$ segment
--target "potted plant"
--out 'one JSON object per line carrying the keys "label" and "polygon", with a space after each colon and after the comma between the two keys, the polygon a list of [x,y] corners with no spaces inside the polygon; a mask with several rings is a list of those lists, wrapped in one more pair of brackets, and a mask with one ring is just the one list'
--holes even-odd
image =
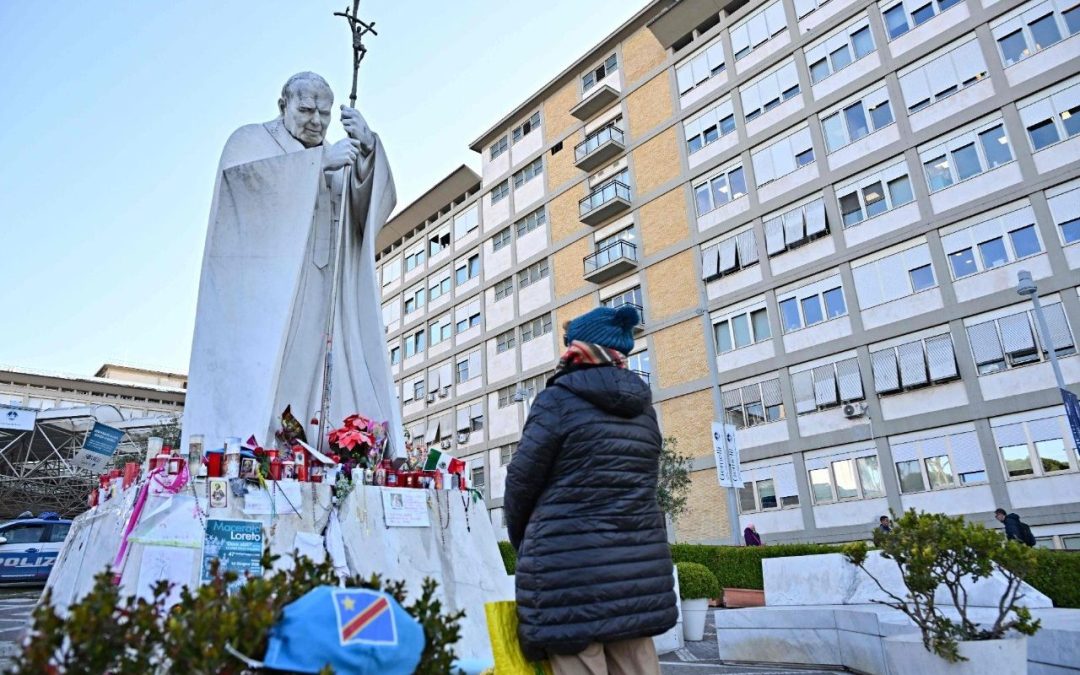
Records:
{"label": "potted plant", "polygon": [[681,605],[684,624],[684,636],[687,641],[702,641],[709,599],[719,596],[720,586],[714,574],[705,565],[689,562],[681,562],[677,564]]}
{"label": "potted plant", "polygon": [[[890,533],[874,530],[873,542],[882,557],[896,563],[907,591],[903,598],[888,588],[868,568],[869,549],[865,541],[847,545],[844,550],[846,559],[864,571],[890,600],[876,601],[906,614],[921,632],[884,638],[885,654],[891,673],[946,673],[952,675],[982,675],[993,672],[1020,674],[1027,673],[1027,639],[1040,627],[1027,608],[1017,604],[1024,578],[1033,571],[1037,559],[1034,550],[1018,542],[1006,541],[1001,534],[976,523],[938,513],[916,513],[913,508],[896,521]],[[968,585],[995,576],[1005,584],[999,601],[993,609],[992,623],[975,622],[968,605]],[[948,616],[938,602],[945,597]]]}

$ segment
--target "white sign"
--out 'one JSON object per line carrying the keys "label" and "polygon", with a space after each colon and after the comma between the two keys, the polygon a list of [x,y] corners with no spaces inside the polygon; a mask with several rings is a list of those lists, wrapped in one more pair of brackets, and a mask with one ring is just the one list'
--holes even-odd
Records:
{"label": "white sign", "polygon": [[731,482],[728,472],[727,455],[724,443],[725,436],[723,423],[714,422],[712,425],[712,439],[714,451],[714,457],[717,474],[718,482],[721,487],[731,487]]}
{"label": "white sign", "polygon": [[385,526],[390,527],[430,527],[429,509],[427,500],[428,490],[408,488],[381,488]]}
{"label": "white sign", "polygon": [[713,447],[719,485],[723,487],[743,487],[740,465],[740,455],[736,441],[736,429],[735,425],[715,422],[712,425]]}
{"label": "white sign", "polygon": [[35,410],[5,405],[0,405],[0,429],[19,431],[33,431],[36,420],[37,411]]}
{"label": "white sign", "polygon": [[265,515],[275,513],[280,516],[285,515],[293,515],[300,516],[303,512],[303,495],[301,491],[302,483],[295,481],[277,481],[276,485],[271,482],[271,490],[248,486],[244,499],[243,514],[248,515]]}
{"label": "white sign", "polygon": [[744,483],[741,475],[740,460],[741,459],[736,440],[736,429],[735,425],[729,424],[724,424],[725,436],[725,442],[728,464],[728,472],[733,487],[739,488],[743,487]]}

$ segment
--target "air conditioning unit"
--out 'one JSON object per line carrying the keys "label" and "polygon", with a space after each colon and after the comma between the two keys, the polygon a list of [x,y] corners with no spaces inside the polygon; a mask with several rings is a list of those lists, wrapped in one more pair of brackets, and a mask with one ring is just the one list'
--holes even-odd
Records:
{"label": "air conditioning unit", "polygon": [[436,399],[436,393],[433,392],[428,394],[427,398],[427,402],[430,403],[434,403]]}
{"label": "air conditioning unit", "polygon": [[447,388],[440,389],[438,393],[439,398],[445,398],[448,396],[450,389],[449,387],[445,387]]}
{"label": "air conditioning unit", "polygon": [[859,402],[847,403],[843,405],[843,413],[846,418],[857,418],[865,415],[867,409],[866,404]]}
{"label": "air conditioning unit", "polygon": [[467,444],[469,440],[470,435],[470,431],[457,431],[457,442],[460,444]]}
{"label": "air conditioning unit", "polygon": [[451,448],[451,442],[448,438],[447,440],[443,440],[441,443],[441,448],[445,450],[447,450]]}

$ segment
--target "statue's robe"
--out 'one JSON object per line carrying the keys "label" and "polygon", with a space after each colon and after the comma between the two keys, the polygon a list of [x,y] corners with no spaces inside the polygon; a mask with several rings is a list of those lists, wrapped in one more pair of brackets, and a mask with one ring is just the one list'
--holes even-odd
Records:
{"label": "statue's robe", "polygon": [[[220,448],[226,437],[255,438],[270,448],[284,408],[290,405],[314,446],[317,428],[309,424],[321,408],[323,363],[334,261],[334,238],[345,171],[323,172],[323,145],[308,149],[290,135],[280,118],[269,123],[243,126],[228,139],[219,164],[204,253],[183,423],[184,447],[190,434],[204,434],[207,449]],[[341,273],[334,332],[332,392],[327,429],[340,426],[345,417],[354,413],[390,423],[392,454],[404,455],[402,420],[389,365],[374,258],[375,239],[396,204],[395,186],[383,148],[377,137],[371,158],[358,164],[349,185]]]}

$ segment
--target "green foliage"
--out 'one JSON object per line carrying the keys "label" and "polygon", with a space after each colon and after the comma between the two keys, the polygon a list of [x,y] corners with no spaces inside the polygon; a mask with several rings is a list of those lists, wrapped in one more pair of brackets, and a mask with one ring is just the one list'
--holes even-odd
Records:
{"label": "green foliage", "polygon": [[516,574],[517,554],[510,541],[499,541],[498,544],[507,574],[512,576]]}
{"label": "green foliage", "polygon": [[673,437],[665,437],[663,441],[659,467],[659,477],[657,489],[657,500],[661,510],[675,521],[685,511],[689,495],[690,485],[690,457],[679,452],[677,439]]}
{"label": "green foliage", "polygon": [[671,548],[673,560],[677,562],[696,562],[704,565],[712,571],[723,588],[741,588],[757,590],[764,590],[761,564],[761,559],[765,558],[810,555],[825,553],[839,553],[841,549],[835,546],[816,544],[783,544],[760,547],[746,547],[685,544],[673,544]]}
{"label": "green foliage", "polygon": [[681,562],[676,565],[678,572],[681,599],[704,599],[719,598],[721,594],[721,587],[716,577],[710,569],[704,565],[692,562]]}
{"label": "green foliage", "polygon": [[1051,598],[1055,607],[1072,608],[1080,608],[1080,555],[1074,552],[1042,549],[1033,549],[1038,564],[1025,580],[1036,589]]}
{"label": "green foliage", "polygon": [[[917,513],[913,508],[895,520],[891,533],[874,530],[873,543],[884,558],[894,561],[900,571],[908,593],[903,598],[886,589],[865,565],[870,551],[865,541],[844,546],[845,557],[865,572],[891,600],[880,602],[903,612],[920,628],[925,648],[949,662],[965,660],[958,652],[958,641],[999,639],[1012,630],[1027,635],[1033,635],[1039,628],[1039,621],[1033,621],[1027,608],[1016,605],[1022,581],[1037,568],[1037,557],[1034,550],[1018,542],[1006,540],[1000,532],[965,520],[962,516],[952,517],[938,513]],[[989,627],[969,619],[965,581],[972,583],[989,577],[999,572],[1007,583],[998,606],[998,617]],[[958,622],[948,618],[936,604],[935,596],[939,586],[944,589],[959,616]]]}
{"label": "green foliage", "polygon": [[[226,651],[225,645],[253,658],[261,658],[266,651],[270,628],[279,619],[284,607],[318,586],[340,583],[330,561],[318,564],[299,556],[293,571],[279,571],[265,577],[249,577],[238,590],[229,595],[225,588],[238,577],[233,571],[220,574],[215,562],[213,581],[194,589],[183,588],[180,601],[167,613],[163,607],[171,585],[163,580],[154,587],[152,602],[132,597],[122,598],[109,570],[98,575],[89,594],[69,608],[67,617],[61,618],[52,607],[49,590],[34,612],[26,646],[15,662],[13,674],[95,675],[106,672],[116,675],[211,673],[225,675],[257,672]],[[449,672],[456,657],[453,646],[460,639],[460,622],[465,613],[444,614],[436,593],[437,583],[425,578],[419,598],[407,605],[403,581],[385,581],[377,574],[368,579],[356,577],[345,579],[345,586],[378,589],[392,595],[423,627],[426,645],[416,674],[439,675]],[[270,570],[276,557],[265,553],[261,564]]]}

